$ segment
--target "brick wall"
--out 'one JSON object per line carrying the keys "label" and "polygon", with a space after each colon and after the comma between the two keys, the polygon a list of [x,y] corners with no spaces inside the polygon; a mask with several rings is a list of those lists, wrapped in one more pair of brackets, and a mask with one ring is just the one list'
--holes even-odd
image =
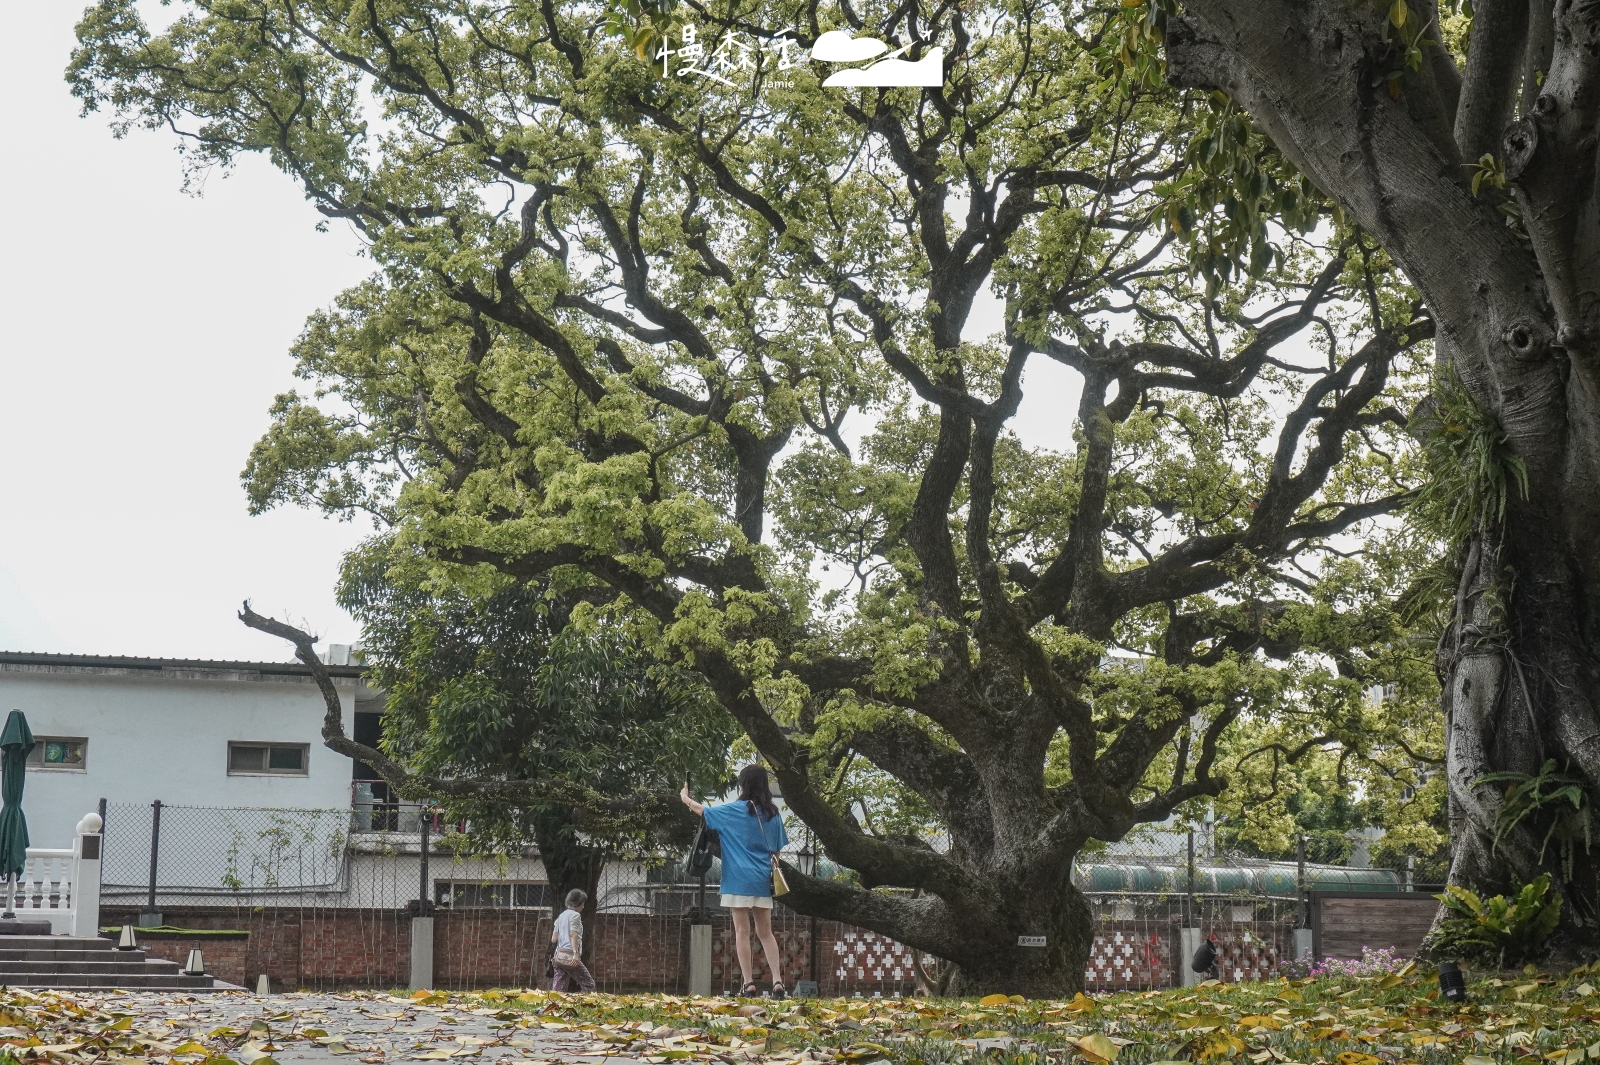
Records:
{"label": "brick wall", "polygon": [[[551,918],[540,911],[487,909],[483,910],[436,911],[434,932],[435,986],[447,988],[518,987],[540,986],[535,981],[543,981],[545,958],[552,925]],[[606,940],[597,934],[594,945],[597,950]],[[601,923],[614,924],[616,919],[602,916]]]}
{"label": "brick wall", "polygon": [[[276,932],[281,926],[282,945],[262,943],[258,956],[270,964],[281,956],[285,961],[283,968],[287,980],[287,958],[297,959],[296,987],[323,989],[362,988],[400,988],[408,985],[411,947],[411,917],[406,911],[308,908],[300,911],[276,911],[282,914],[299,913],[298,927],[285,920],[280,926],[267,921],[270,931]],[[267,968],[270,977],[276,975],[275,969]],[[436,974],[440,971],[436,954]]]}
{"label": "brick wall", "polygon": [[[266,973],[273,992],[302,989],[400,988],[408,984],[410,945],[410,916],[403,911],[321,908],[168,907],[164,912],[165,923],[175,927],[242,930],[249,933],[243,956],[241,984],[254,990],[258,976]],[[135,924],[137,909],[102,908],[102,925]],[[141,943],[154,938],[141,934]]]}
{"label": "brick wall", "polygon": [[[253,989],[258,975],[267,974],[273,990],[401,989],[409,984],[411,917],[406,911],[345,908],[167,908],[165,922],[180,927],[244,930],[250,937],[226,956],[205,943],[208,969],[224,979]],[[434,925],[435,986],[452,990],[543,986],[552,918],[540,910],[438,910]],[[817,965],[811,966],[813,922],[779,906],[772,919],[789,986],[816,973],[824,996],[910,993],[916,988],[909,949],[879,934],[830,921],[815,922]],[[590,967],[601,991],[687,993],[689,920],[679,915],[600,914],[589,934]],[[1085,979],[1089,988],[1133,990],[1174,984],[1186,959],[1176,958],[1176,922],[1099,921]],[[1249,925],[1205,922],[1223,944],[1224,980],[1266,978],[1291,954],[1292,929],[1282,921],[1265,920]],[[721,993],[735,992],[740,982],[731,916],[724,912],[713,916],[712,990]],[[156,956],[184,962],[190,942],[140,937]],[[134,923],[136,910],[106,909],[103,924]],[[757,982],[765,986],[771,978],[758,942],[753,950]],[[1369,916],[1383,900],[1368,898],[1358,902]],[[1330,906],[1328,926],[1338,923]]]}
{"label": "brick wall", "polygon": [[150,958],[173,961],[182,966],[187,963],[190,949],[198,947],[202,950],[206,973],[228,982],[244,986],[247,978],[248,935],[224,937],[199,937],[180,934],[164,934],[157,932],[138,932],[138,943]]}
{"label": "brick wall", "polygon": [[[169,907],[164,910],[165,923],[178,927],[244,930],[250,935],[228,975],[216,969],[207,946],[208,966],[221,977],[254,989],[257,976],[267,974],[273,990],[405,987],[409,982],[411,917],[404,911],[339,908],[279,908]],[[543,986],[552,918],[538,910],[439,910],[435,916],[435,986],[451,989]],[[687,991],[689,925],[687,917],[639,914],[600,914],[591,932],[590,965],[601,990],[682,993]],[[877,934],[828,921],[816,922],[817,973],[824,995],[910,992],[914,985],[909,950]],[[811,976],[811,921],[779,907],[773,921],[789,984]],[[731,918],[726,912],[713,918],[713,990],[734,992],[740,984]],[[101,914],[104,925],[135,923],[137,910],[106,907]],[[756,979],[763,985],[770,980],[762,950],[755,944]],[[154,951],[157,939],[145,936]]]}

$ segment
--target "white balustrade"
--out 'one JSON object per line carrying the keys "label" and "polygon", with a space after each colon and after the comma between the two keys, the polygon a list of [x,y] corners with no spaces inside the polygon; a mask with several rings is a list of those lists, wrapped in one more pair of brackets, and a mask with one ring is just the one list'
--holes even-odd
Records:
{"label": "white balustrade", "polygon": [[98,935],[101,827],[99,815],[89,814],[78,824],[78,835],[72,848],[27,848],[25,869],[16,886],[12,903],[18,919],[49,920],[52,934],[91,936]]}

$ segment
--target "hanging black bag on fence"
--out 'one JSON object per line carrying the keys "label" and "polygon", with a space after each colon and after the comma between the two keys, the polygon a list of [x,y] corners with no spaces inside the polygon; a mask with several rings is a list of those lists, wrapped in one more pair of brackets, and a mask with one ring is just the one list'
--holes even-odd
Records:
{"label": "hanging black bag on fence", "polygon": [[709,872],[714,860],[721,857],[720,837],[717,831],[709,828],[702,817],[701,822],[690,851],[687,863],[687,873],[692,877],[697,877]]}
{"label": "hanging black bag on fence", "polygon": [[1214,943],[1207,938],[1196,951],[1191,962],[1192,971],[1199,973],[1209,973],[1216,967],[1217,951]]}

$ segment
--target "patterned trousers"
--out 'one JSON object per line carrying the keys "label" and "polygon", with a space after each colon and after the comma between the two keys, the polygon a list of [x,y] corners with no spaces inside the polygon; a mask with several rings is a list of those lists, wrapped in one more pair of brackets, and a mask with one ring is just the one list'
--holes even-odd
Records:
{"label": "patterned trousers", "polygon": [[596,986],[593,976],[581,961],[572,967],[554,966],[554,975],[552,983],[552,990],[562,992],[576,991],[585,993],[594,991]]}

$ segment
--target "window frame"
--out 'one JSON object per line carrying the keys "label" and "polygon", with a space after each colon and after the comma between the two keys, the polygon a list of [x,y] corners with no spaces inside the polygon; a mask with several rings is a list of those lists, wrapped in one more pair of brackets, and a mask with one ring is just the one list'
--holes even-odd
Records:
{"label": "window frame", "polygon": [[[278,741],[249,741],[228,741],[225,763],[227,776],[263,777],[308,777],[310,744]],[[235,769],[234,764],[234,751],[241,748],[259,749],[264,752],[262,769]],[[273,749],[296,749],[300,754],[300,768],[295,770],[270,768]]]}
{"label": "window frame", "polygon": [[[28,771],[87,773],[87,758],[88,736],[79,736],[35,735],[35,746],[30,752],[24,768]],[[60,764],[51,764],[44,762],[44,747],[51,742],[77,743],[82,745],[82,760],[78,765]],[[38,752],[39,762],[32,761],[34,752]]]}
{"label": "window frame", "polygon": [[[486,910],[501,911],[514,910],[519,912],[553,914],[554,910],[551,895],[554,889],[547,880],[542,881],[528,879],[508,880],[492,879],[488,880],[455,877],[433,879],[434,905],[443,910]],[[481,900],[482,892],[502,888],[508,889],[510,901],[508,905],[484,905],[479,902],[464,904],[457,901],[454,896],[458,888],[472,888]],[[543,894],[544,903],[517,904],[518,888],[531,889],[543,889],[542,893],[528,890],[528,895]],[[441,898],[447,891],[450,898]]]}

